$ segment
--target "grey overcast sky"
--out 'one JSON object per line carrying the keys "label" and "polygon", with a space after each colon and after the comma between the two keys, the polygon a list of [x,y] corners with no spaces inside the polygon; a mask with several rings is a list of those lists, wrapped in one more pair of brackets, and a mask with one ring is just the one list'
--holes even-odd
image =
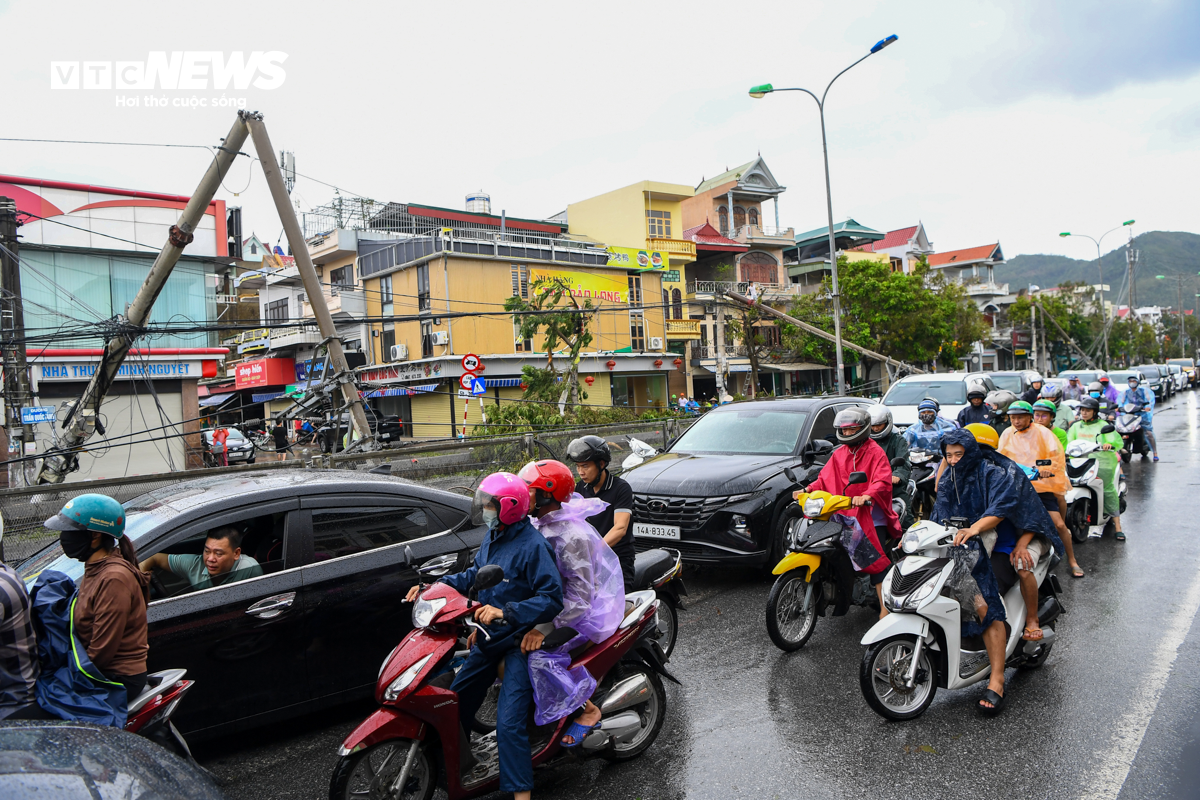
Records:
{"label": "grey overcast sky", "polygon": [[[1195,193],[1200,173],[1200,3],[1190,0],[1035,2],[646,2],[256,3],[196,5],[189,14],[160,4],[0,2],[0,73],[6,76],[0,136],[215,144],[233,121],[229,108],[121,108],[116,100],[148,92],[51,89],[51,61],[144,61],[152,51],[282,51],[286,78],[278,88],[224,91],[263,112],[276,147],[295,151],[298,171],[370,198],[462,208],[467,192],[483,189],[512,216],[546,217],[574,202],[645,178],[691,185],[762,153],[777,179],[789,187],[780,204],[781,224],[805,231],[825,223],[819,123],[814,102],[798,92],[748,99],[747,87],[763,82],[817,90],[876,41],[893,32],[900,40],[838,79],[827,104],[834,213],[884,231],[922,221],[939,251],[1000,241],[1007,256],[1040,251],[1089,258],[1090,242],[1058,238],[1062,229],[1096,234],[1136,217],[1138,230],[1199,230]],[[0,172],[189,195],[210,157],[202,151],[0,142]],[[259,170],[240,159],[218,197],[245,208],[245,229],[273,242],[280,229]],[[301,177],[293,196],[304,209],[327,202],[333,190]],[[155,91],[166,98],[217,100],[222,91]]]}

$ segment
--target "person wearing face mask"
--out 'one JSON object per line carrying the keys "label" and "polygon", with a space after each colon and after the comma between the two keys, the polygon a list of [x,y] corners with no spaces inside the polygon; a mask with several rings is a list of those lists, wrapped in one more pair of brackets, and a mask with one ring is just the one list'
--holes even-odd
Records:
{"label": "person wearing face mask", "polygon": [[[1152,447],[1154,463],[1159,461],[1156,440],[1152,426],[1155,401],[1154,392],[1142,387],[1139,377],[1132,375],[1128,378],[1128,388],[1123,390],[1117,402],[1117,406],[1123,408],[1128,404],[1132,404],[1141,418],[1141,428],[1146,441]],[[1143,462],[1146,457],[1143,452],[1142,458]]]}
{"label": "person wearing face mask", "polygon": [[939,452],[941,439],[948,431],[957,429],[954,423],[938,416],[938,405],[934,400],[927,398],[918,404],[918,424],[909,426],[904,433],[904,437],[909,445],[910,449],[918,449],[934,453]]}
{"label": "person wearing face mask", "polygon": [[[533,693],[526,655],[520,646],[526,633],[539,624],[552,621],[564,609],[562,580],[556,564],[552,546],[527,518],[530,502],[529,487],[516,475],[501,471],[484,478],[474,496],[470,521],[489,528],[472,566],[465,571],[438,579],[466,597],[482,567],[495,564],[504,570],[503,581],[478,593],[479,606],[474,613],[475,620],[489,630],[490,639],[472,634],[469,654],[449,688],[458,695],[460,722],[469,741],[470,726],[503,664],[496,728],[500,771],[500,791],[513,793],[515,800],[529,800],[533,786],[533,772],[527,725]],[[406,601],[417,600],[420,585],[409,590]]]}
{"label": "person wearing face mask", "polygon": [[139,570],[136,552],[128,537],[124,535],[125,515],[123,507],[113,498],[98,494],[83,494],[68,501],[59,513],[44,523],[46,528],[60,532],[60,544],[65,555],[86,565],[73,605],[72,620],[75,634],[94,666],[104,673],[106,680],[124,685],[129,700],[136,699],[146,684],[148,646],[147,610],[149,577]]}

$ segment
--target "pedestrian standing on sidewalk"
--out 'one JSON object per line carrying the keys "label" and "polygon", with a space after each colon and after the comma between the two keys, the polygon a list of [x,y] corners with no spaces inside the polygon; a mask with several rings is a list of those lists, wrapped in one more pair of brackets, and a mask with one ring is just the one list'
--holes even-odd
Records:
{"label": "pedestrian standing on sidewalk", "polygon": [[272,435],[274,442],[275,450],[279,455],[279,460],[286,460],[289,445],[286,427],[281,423],[277,423],[272,429]]}
{"label": "pedestrian standing on sidewalk", "polygon": [[213,434],[213,452],[219,466],[228,466],[227,444],[226,443],[230,432],[222,426],[216,429]]}

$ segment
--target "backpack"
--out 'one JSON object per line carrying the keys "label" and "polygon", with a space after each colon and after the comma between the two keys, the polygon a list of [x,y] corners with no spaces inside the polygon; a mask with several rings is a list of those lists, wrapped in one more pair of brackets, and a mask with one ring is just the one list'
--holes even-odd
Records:
{"label": "backpack", "polygon": [[80,720],[124,729],[127,718],[127,692],[122,684],[108,680],[92,662],[74,632],[73,613],[77,596],[77,587],[71,577],[56,571],[45,571],[39,575],[30,594],[38,645],[41,674],[36,685],[36,700],[43,710],[66,720]]}

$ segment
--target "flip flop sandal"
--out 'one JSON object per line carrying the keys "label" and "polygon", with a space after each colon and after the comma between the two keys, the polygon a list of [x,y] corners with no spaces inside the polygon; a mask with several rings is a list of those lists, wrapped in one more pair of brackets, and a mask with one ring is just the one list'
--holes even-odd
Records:
{"label": "flip flop sandal", "polygon": [[995,716],[1003,710],[1005,703],[1006,697],[998,694],[989,688],[985,693],[982,699],[992,704],[990,708],[977,703],[977,707],[980,712],[988,716]]}
{"label": "flip flop sandal", "polygon": [[1158,455],[1154,455],[1153,458],[1153,462],[1159,462],[1159,460],[1160,460]]}
{"label": "flip flop sandal", "polygon": [[1084,577],[1086,573],[1084,571],[1081,567],[1076,566],[1074,567],[1070,567],[1072,577],[1076,579]]}
{"label": "flip flop sandal", "polygon": [[1041,641],[1044,637],[1044,633],[1042,629],[1033,629],[1026,627],[1023,634],[1022,639],[1026,641]]}
{"label": "flip flop sandal", "polygon": [[1121,542],[1126,541],[1126,537],[1123,531],[1119,531],[1115,533],[1114,537],[1116,541]]}
{"label": "flip flop sandal", "polygon": [[[561,746],[566,749],[574,748],[580,745],[589,733],[600,727],[600,721],[591,726],[582,725],[576,722],[572,722],[570,726],[564,733],[560,741]],[[567,741],[568,738],[573,739],[572,743]]]}

